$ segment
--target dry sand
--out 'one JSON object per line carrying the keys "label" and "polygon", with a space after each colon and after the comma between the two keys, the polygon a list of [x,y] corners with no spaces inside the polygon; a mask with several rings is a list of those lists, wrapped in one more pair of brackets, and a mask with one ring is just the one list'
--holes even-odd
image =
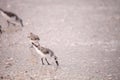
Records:
{"label": "dry sand", "polygon": [[[0,8],[10,11],[15,13],[23,19],[24,27],[22,28],[18,26],[12,26],[8,27],[5,19],[0,15],[0,24],[5,32],[0,36],[0,80],[120,80],[120,0],[0,0]],[[41,64],[40,56],[33,50],[35,49],[30,48],[31,45],[27,37],[30,32],[37,34],[41,38],[40,43],[45,47],[52,49],[59,59],[60,66],[57,68],[53,61],[54,60],[50,60],[52,64],[51,66]]]}

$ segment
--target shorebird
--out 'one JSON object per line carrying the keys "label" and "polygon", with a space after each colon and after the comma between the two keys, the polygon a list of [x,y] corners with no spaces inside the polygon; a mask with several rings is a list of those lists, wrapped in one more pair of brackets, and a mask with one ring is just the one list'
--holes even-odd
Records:
{"label": "shorebird", "polygon": [[12,12],[6,11],[0,8],[0,12],[3,17],[7,20],[8,26],[11,24],[15,25],[13,26],[20,25],[23,27],[24,26],[23,23],[22,19],[16,15],[16,14]]}
{"label": "shorebird", "polygon": [[[55,56],[54,52],[51,50],[47,48],[41,46],[39,42],[40,41],[35,41],[30,37],[29,37],[32,41],[31,42],[33,47],[39,55],[41,55],[42,66],[43,64],[44,66],[44,61],[42,60],[46,59],[45,60],[49,66],[50,64],[47,59],[47,57],[54,58],[56,65],[59,66],[58,60],[56,59],[58,59],[57,56]],[[33,37],[35,37],[34,35]]]}

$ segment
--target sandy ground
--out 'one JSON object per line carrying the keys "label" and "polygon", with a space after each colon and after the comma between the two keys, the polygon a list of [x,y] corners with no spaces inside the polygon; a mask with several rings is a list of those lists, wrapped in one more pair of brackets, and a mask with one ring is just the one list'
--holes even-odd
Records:
{"label": "sandy ground", "polygon": [[[18,26],[12,26],[8,27],[5,19],[0,15],[0,26],[1,24],[4,31],[2,35],[0,35],[0,80],[120,80],[120,0],[0,0],[0,8],[13,12],[20,16],[23,20],[25,26],[22,28]],[[53,60],[49,61],[53,64],[49,66],[45,65],[41,65],[40,55],[36,54],[35,50],[32,48],[30,48],[31,45],[27,37],[31,31],[32,32],[40,36],[40,43],[45,47],[52,49],[59,59],[60,66],[57,68]]]}

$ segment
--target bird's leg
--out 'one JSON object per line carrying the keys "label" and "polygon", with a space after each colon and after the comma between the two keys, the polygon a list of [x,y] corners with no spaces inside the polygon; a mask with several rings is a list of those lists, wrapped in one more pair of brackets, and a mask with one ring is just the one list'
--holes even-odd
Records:
{"label": "bird's leg", "polygon": [[59,65],[56,55],[54,58],[57,66],[59,66]]}
{"label": "bird's leg", "polygon": [[10,23],[14,26],[16,26],[16,24],[12,23]]}
{"label": "bird's leg", "polygon": [[0,32],[2,35],[2,30],[0,28]]}
{"label": "bird's leg", "polygon": [[58,61],[55,61],[57,65],[58,67],[59,65]]}
{"label": "bird's leg", "polygon": [[11,25],[16,26],[16,24],[15,23],[11,23],[8,19],[7,21],[8,25],[9,28],[10,24],[13,24]]}
{"label": "bird's leg", "polygon": [[48,61],[46,57],[45,59],[48,65],[50,65],[50,63]]}
{"label": "bird's leg", "polygon": [[22,19],[21,21],[20,19],[20,23],[22,27],[24,27]]}
{"label": "bird's leg", "polygon": [[10,23],[7,19],[8,27],[10,26]]}
{"label": "bird's leg", "polygon": [[41,58],[42,64],[43,65],[44,65],[43,58]]}
{"label": "bird's leg", "polygon": [[21,19],[18,17],[16,17],[16,21],[20,23],[19,24],[23,27],[24,27],[22,19]]}
{"label": "bird's leg", "polygon": [[0,33],[2,34],[2,29],[1,28],[2,28],[0,24]]}

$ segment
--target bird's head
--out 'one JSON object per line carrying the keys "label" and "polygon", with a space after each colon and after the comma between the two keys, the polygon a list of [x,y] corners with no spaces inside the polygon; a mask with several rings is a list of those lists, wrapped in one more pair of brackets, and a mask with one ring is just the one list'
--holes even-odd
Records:
{"label": "bird's head", "polygon": [[31,32],[30,31],[29,36],[26,36],[30,39],[35,41],[39,40],[38,41],[41,39],[37,36],[39,35],[36,35]]}

